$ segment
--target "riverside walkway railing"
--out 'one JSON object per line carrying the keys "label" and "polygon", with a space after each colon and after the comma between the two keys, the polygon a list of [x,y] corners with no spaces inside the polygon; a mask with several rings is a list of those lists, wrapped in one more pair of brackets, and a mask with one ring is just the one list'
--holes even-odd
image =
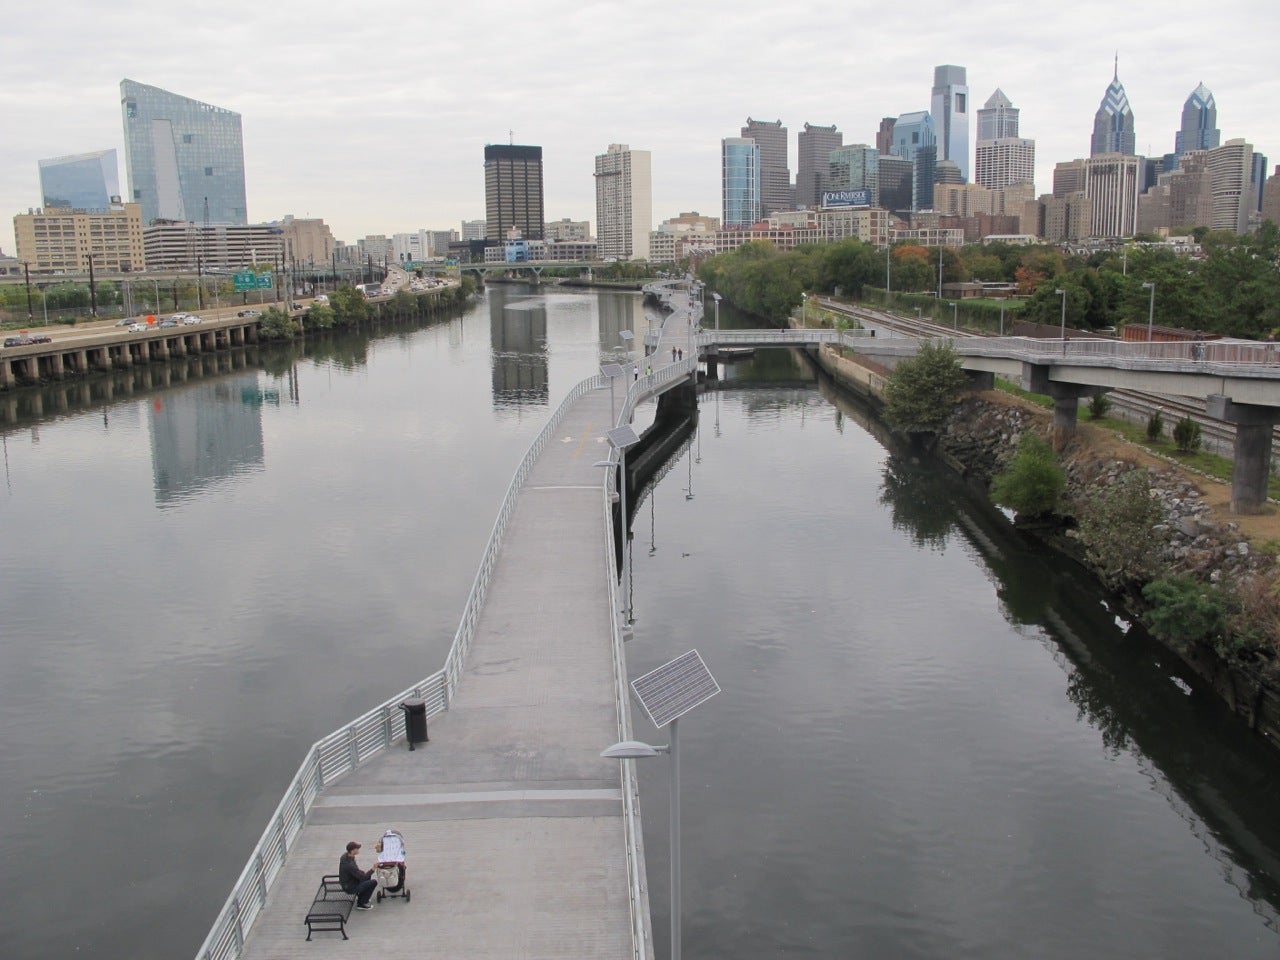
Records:
{"label": "riverside walkway railing", "polygon": [[[378,755],[405,735],[404,716],[398,704],[411,697],[425,700],[429,717],[448,709],[474,634],[505,532],[523,484],[569,409],[586,393],[607,386],[605,378],[599,375],[586,379],[573,388],[531,444],[509,484],[443,668],[315,743],[306,755],[196,955],[196,960],[240,960],[250,928],[262,909],[311,808],[324,786]],[[622,785],[634,956],[638,960],[648,960],[653,953],[638,801],[638,788],[632,760],[622,763]],[[614,615],[612,633],[619,741],[631,738],[625,663],[618,617]],[[616,592],[617,572],[610,535],[603,546],[608,572],[610,610],[617,611]],[[606,515],[606,528],[612,535],[612,513],[606,485],[602,484],[602,507]]]}

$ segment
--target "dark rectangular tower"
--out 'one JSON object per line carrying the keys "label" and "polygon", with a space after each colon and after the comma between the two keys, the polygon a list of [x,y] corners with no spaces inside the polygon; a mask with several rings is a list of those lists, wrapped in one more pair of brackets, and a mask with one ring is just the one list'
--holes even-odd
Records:
{"label": "dark rectangular tower", "polygon": [[541,147],[524,145],[485,145],[486,240],[492,243],[502,243],[513,226],[519,228],[523,240],[544,240],[543,169]]}

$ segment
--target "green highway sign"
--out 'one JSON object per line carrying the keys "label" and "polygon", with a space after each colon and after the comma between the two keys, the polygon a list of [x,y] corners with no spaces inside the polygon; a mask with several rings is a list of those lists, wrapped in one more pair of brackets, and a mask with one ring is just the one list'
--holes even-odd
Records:
{"label": "green highway sign", "polygon": [[234,289],[239,292],[257,289],[271,289],[274,285],[273,273],[269,271],[262,274],[256,274],[251,271],[242,271],[233,274]]}

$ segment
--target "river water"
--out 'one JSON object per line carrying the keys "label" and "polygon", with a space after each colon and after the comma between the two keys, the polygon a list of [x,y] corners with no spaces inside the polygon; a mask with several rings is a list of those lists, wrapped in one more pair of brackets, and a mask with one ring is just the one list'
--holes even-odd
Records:
{"label": "river water", "polygon": [[[1002,518],[948,479],[891,451],[859,409],[829,393],[791,353],[770,351],[729,369],[723,390],[704,394],[696,437],[635,513],[633,542],[635,638],[627,648],[632,676],[697,647],[724,691],[681,721],[686,956],[1101,957],[1274,957],[1280,949],[1280,827],[1274,815],[1280,764],[1135,628],[1127,631],[1079,573],[1020,542]],[[38,417],[27,399],[3,426],[4,486],[0,491],[0,828],[5,956],[192,957],[309,744],[441,664],[503,492],[525,448],[563,394],[617,353],[620,329],[644,330],[646,313],[635,295],[494,288],[462,317],[414,330],[361,331],[300,347],[265,348],[249,367],[152,389],[133,381],[82,407],[48,396]],[[667,764],[653,760],[640,767],[656,941],[666,956]],[[637,716],[637,736],[660,743],[664,735]]]}

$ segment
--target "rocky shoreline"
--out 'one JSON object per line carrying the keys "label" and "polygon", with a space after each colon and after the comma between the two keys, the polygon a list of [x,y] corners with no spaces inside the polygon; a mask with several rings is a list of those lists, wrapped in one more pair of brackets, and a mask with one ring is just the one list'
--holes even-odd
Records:
{"label": "rocky shoreline", "polygon": [[[1148,465],[1152,497],[1159,501],[1163,520],[1158,526],[1162,563],[1175,572],[1212,584],[1240,581],[1254,576],[1273,584],[1280,572],[1276,557],[1251,545],[1236,522],[1216,520],[1198,484],[1176,465]],[[1051,413],[996,390],[967,395],[960,401],[937,445],[936,454],[967,481],[985,490],[1014,454],[1019,437],[1029,429],[1048,437]],[[1205,644],[1167,645],[1227,703],[1251,728],[1280,749],[1280,670],[1275,662],[1252,664],[1225,657]],[[1114,484],[1126,473],[1153,459],[1132,450],[1100,449],[1083,438],[1075,440],[1061,456],[1066,482],[1059,522],[1040,525],[1025,531],[1098,573],[1091,565],[1073,529],[1074,511],[1091,491]],[[833,350],[824,348],[817,361],[841,385],[861,397],[880,402],[888,372],[841,357]],[[1140,595],[1124,596],[1128,615],[1140,620],[1144,611]]]}

